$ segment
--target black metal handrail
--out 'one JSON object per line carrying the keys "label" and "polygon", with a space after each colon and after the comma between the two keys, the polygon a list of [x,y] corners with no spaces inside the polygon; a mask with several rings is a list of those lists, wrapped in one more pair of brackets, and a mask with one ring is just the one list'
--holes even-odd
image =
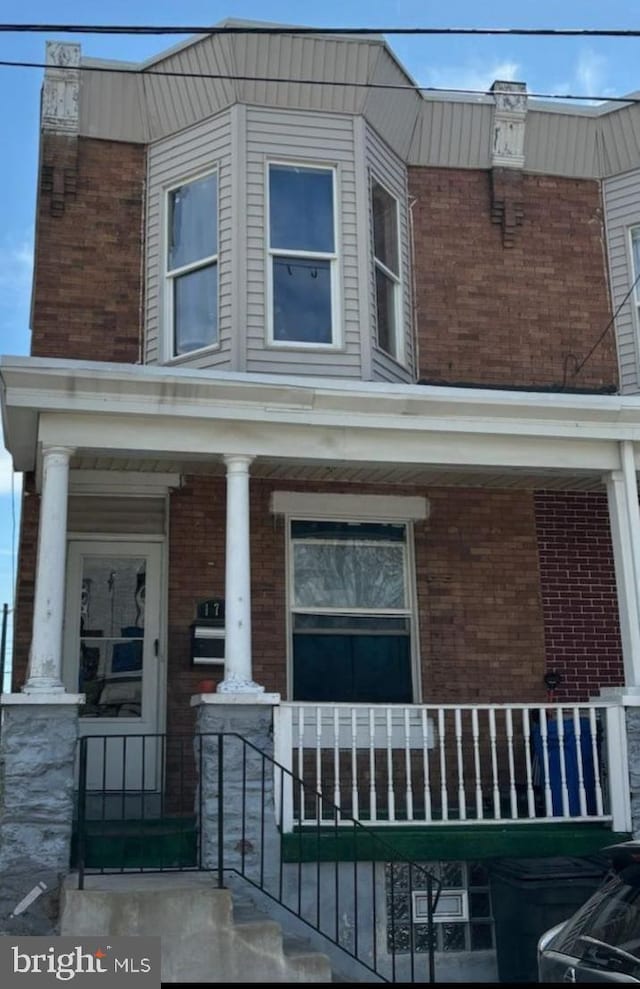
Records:
{"label": "black metal handrail", "polygon": [[[428,981],[435,981],[434,912],[440,892],[440,881],[423,866],[400,857],[392,843],[340,809],[315,785],[309,785],[237,732],[189,735],[96,735],[79,738],[77,829],[78,886],[83,889],[85,875],[94,872],[211,871],[222,889],[228,876],[236,875],[316,931],[382,981],[426,981],[423,973],[418,978],[413,914],[413,893],[426,892],[426,937],[421,937],[421,949],[427,961]],[[299,798],[316,804],[315,825],[294,832],[298,852],[293,863],[283,862],[281,838],[274,821],[283,822],[285,793],[292,793],[293,784]],[[160,822],[160,837],[167,835],[166,820],[176,825],[168,833],[179,839],[180,853],[163,847],[156,862],[149,858],[149,825]],[[112,841],[111,858],[95,866],[88,860],[89,840],[104,849]],[[196,832],[193,861],[182,857],[192,827]],[[139,863],[127,856],[126,840],[138,837]],[[399,921],[395,910],[401,899],[406,903],[405,916]],[[124,837],[109,831],[116,823],[125,827]],[[379,945],[379,927],[386,928],[385,949]],[[340,845],[351,843],[346,861],[340,854]],[[307,860],[310,833],[313,854]],[[195,823],[185,812],[195,813]]]}

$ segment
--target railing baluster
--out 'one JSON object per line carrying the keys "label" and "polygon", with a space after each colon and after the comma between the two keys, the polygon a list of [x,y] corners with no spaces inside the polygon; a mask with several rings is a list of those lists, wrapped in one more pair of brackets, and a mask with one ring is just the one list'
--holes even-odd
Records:
{"label": "railing baluster", "polygon": [[427,713],[427,709],[423,707],[421,711],[422,746],[423,758],[423,778],[424,818],[429,823],[432,819],[431,788],[429,762],[429,729]]}
{"label": "railing baluster", "polygon": [[525,753],[526,783],[527,795],[527,812],[529,818],[535,818],[535,796],[533,788],[533,779],[531,749],[531,737],[529,709],[525,707],[522,711],[523,740]]}
{"label": "railing baluster", "polygon": [[392,709],[386,708],[386,729],[387,751],[387,802],[388,820],[391,822],[395,821],[395,800],[394,783],[393,760],[393,734]]}
{"label": "railing baluster", "polygon": [[408,821],[413,821],[414,817],[413,812],[412,768],[411,753],[411,743],[409,713],[409,709],[405,706],[404,713],[404,727],[405,749],[405,772],[406,778],[405,782],[406,790],[406,815]]}
{"label": "railing baluster", "polygon": [[481,767],[481,763],[479,743],[479,723],[478,710],[475,706],[471,711],[472,717],[472,730],[475,780],[475,792],[476,818],[481,821],[484,817],[483,798]]}
{"label": "railing baluster", "polygon": [[356,819],[359,819],[359,801],[358,778],[357,751],[357,732],[358,728],[357,721],[357,709],[352,707],[351,710],[351,772],[352,776],[351,797],[351,816]]}
{"label": "railing baluster", "polygon": [[[341,728],[340,719],[340,715],[341,709],[336,706],[334,709],[333,726],[334,741],[333,748],[334,764],[333,768],[334,776],[333,799],[334,807],[341,808],[340,764],[340,732]],[[339,823],[340,817],[339,811],[336,811],[336,823]]]}
{"label": "railing baluster", "polygon": [[375,718],[375,708],[369,708],[369,811],[370,821],[375,822],[377,819],[377,803],[376,780],[375,736],[376,725]]}
{"label": "railing baluster", "polygon": [[299,806],[299,824],[305,823],[305,809],[304,790],[302,781],[304,777],[304,728],[305,708],[301,707],[297,709],[298,719],[298,757],[297,761],[298,769],[297,774],[300,781]]}
{"label": "railing baluster", "polygon": [[438,724],[440,768],[441,811],[441,818],[444,822],[449,819],[448,808],[448,798],[446,769],[445,726],[445,712],[443,708],[438,709]]}
{"label": "railing baluster", "polygon": [[546,708],[542,707],[539,710],[540,726],[540,730],[543,758],[544,789],[545,809],[545,813],[547,817],[553,817],[553,811],[552,794],[550,780],[548,740]]}
{"label": "railing baluster", "polygon": [[[603,816],[603,799],[600,772],[597,734],[598,730],[595,707],[590,707],[590,728],[591,738],[592,756],[594,771],[594,780],[596,803],[596,812],[597,816]],[[626,773],[626,767],[622,770]]]}
{"label": "railing baluster", "polygon": [[456,708],[454,714],[455,735],[456,743],[458,786],[458,797],[459,819],[466,820],[466,797],[464,783],[464,768],[462,738],[462,718],[460,708]]}
{"label": "railing baluster", "polygon": [[497,745],[495,709],[490,706],[489,712],[490,747],[491,751],[492,779],[494,818],[497,820],[501,819],[501,813],[499,783],[498,773],[497,752]]}
{"label": "railing baluster", "polygon": [[559,705],[556,709],[556,718],[557,738],[559,757],[562,815],[565,819],[570,816],[569,811],[569,797],[567,779],[565,749],[565,740],[564,709]]}
{"label": "railing baluster", "polygon": [[505,713],[509,775],[510,809],[512,819],[518,819],[518,812],[517,795],[515,781],[515,770],[514,749],[513,745],[514,739],[512,709],[507,707]]}
{"label": "railing baluster", "polygon": [[324,813],[323,807],[322,792],[322,751],[321,747],[322,737],[322,709],[318,706],[316,709],[316,791],[319,797],[318,807],[318,811],[321,821]]}
{"label": "railing baluster", "polygon": [[579,810],[582,817],[587,816],[587,806],[585,784],[582,745],[582,731],[580,709],[574,705],[573,710],[573,724],[575,751],[578,779]]}

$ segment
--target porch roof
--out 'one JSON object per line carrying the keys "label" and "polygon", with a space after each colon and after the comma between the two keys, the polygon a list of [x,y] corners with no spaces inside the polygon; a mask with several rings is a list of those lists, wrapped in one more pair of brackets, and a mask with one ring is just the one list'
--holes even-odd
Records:
{"label": "porch roof", "polygon": [[68,445],[76,449],[76,466],[98,469],[122,468],[216,472],[221,455],[242,452],[258,458],[252,472],[263,476],[325,479],[339,475],[342,480],[527,486],[594,487],[600,485],[602,472],[620,469],[619,440],[640,440],[640,396],[568,394],[393,384],[283,375],[270,375],[36,358],[1,357],[0,380],[5,441],[17,471],[36,468],[39,443]]}

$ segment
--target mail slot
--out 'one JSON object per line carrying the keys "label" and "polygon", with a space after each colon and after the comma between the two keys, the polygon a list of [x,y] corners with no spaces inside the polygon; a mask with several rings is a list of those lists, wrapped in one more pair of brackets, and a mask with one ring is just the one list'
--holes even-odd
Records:
{"label": "mail slot", "polygon": [[225,653],[225,629],[215,622],[209,622],[201,619],[191,625],[191,650],[192,664],[197,665],[207,664],[223,666]]}

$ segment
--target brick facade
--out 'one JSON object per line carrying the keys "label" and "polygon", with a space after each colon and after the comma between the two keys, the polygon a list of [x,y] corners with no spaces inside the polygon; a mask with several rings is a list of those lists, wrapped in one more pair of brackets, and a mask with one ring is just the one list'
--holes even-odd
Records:
{"label": "brick facade", "polygon": [[409,195],[413,201],[414,250],[420,377],[445,383],[466,382],[482,385],[599,387],[617,385],[618,375],[613,332],[609,333],[577,376],[574,370],[600,336],[610,319],[600,190],[597,182],[547,176],[523,175],[518,193],[523,219],[513,235],[513,245],[505,248],[502,228],[492,221],[492,184],[490,171],[420,168],[409,168]]}
{"label": "brick facade", "polygon": [[[401,488],[331,484],[275,483],[254,478],[251,482],[251,531],[254,679],[286,697],[286,654],[285,521],[269,512],[270,497],[273,489],[338,493],[425,495],[430,503],[429,519],[415,524],[415,558],[423,700],[439,703],[529,701],[544,700],[544,643],[539,590],[533,497],[532,493],[479,489],[428,489],[405,486]],[[189,477],[181,490],[171,494],[169,590],[169,655],[168,728],[176,733],[188,730],[193,721],[188,699],[201,678],[216,678],[216,668],[191,667],[189,655],[189,627],[195,616],[195,603],[201,598],[224,595],[225,479]]]}
{"label": "brick facade", "polygon": [[539,553],[540,582],[544,620],[547,668],[558,672],[564,679],[555,696],[563,700],[584,700],[597,694],[602,686],[623,685],[624,679],[613,556],[606,495],[598,493],[560,492],[537,492],[535,500]]}
{"label": "brick facade", "polygon": [[71,359],[134,363],[139,361],[142,289],[141,258],[146,149],[142,146],[88,139],[43,135],[39,198],[38,203],[31,355]]}

